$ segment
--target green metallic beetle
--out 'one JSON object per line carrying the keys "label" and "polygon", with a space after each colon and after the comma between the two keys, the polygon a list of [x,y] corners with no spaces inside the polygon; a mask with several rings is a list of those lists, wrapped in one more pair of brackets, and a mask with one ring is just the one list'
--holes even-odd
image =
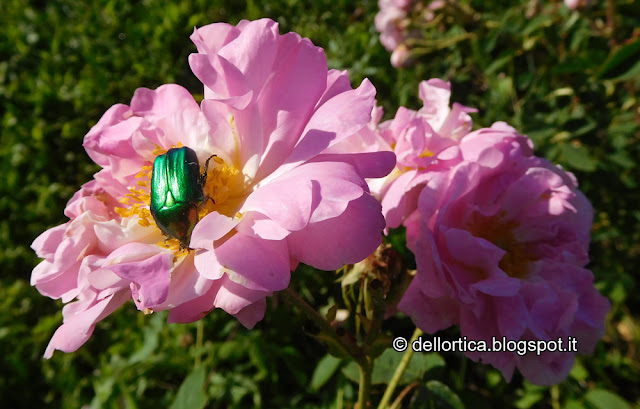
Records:
{"label": "green metallic beetle", "polygon": [[204,172],[201,176],[198,158],[194,150],[188,147],[170,148],[166,154],[157,156],[154,162],[150,190],[151,197],[150,212],[161,231],[168,236],[179,240],[181,249],[189,248],[191,234],[199,218],[198,209],[206,200],[203,191],[206,181],[209,162],[216,154],[208,158],[205,164]]}

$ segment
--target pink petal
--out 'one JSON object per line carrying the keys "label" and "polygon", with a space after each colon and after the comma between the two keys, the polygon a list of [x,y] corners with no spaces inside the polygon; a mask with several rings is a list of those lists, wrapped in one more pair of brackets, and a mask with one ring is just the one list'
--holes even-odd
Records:
{"label": "pink petal", "polygon": [[116,104],[109,108],[103,115],[96,125],[94,125],[85,137],[83,145],[93,161],[103,167],[109,166],[109,156],[101,152],[97,151],[92,147],[98,147],[98,142],[100,135],[104,130],[125,120],[131,116],[132,114],[129,107],[123,104]]}
{"label": "pink petal", "polygon": [[311,181],[307,178],[284,175],[283,177],[270,183],[261,186],[250,195],[246,200],[240,211],[240,212],[255,211],[263,214],[276,222],[283,228],[290,231],[294,231],[299,230],[306,226],[311,215],[312,198],[313,198]]}
{"label": "pink petal", "polygon": [[433,129],[440,129],[450,111],[449,104],[451,89],[450,83],[437,78],[433,78],[426,81],[422,81],[419,86],[419,95],[425,105],[419,111],[427,120]]}
{"label": "pink petal", "polygon": [[55,255],[58,246],[63,239],[66,230],[69,224],[69,222],[47,230],[38,236],[31,245],[31,247],[36,253],[39,258],[49,258]]}
{"label": "pink petal", "polygon": [[266,147],[262,158],[259,172],[256,176],[258,180],[263,178],[270,174],[286,160],[299,140],[316,104],[326,87],[327,65],[326,58],[322,49],[313,45],[308,39],[302,39],[293,33],[289,33],[281,38],[280,50],[278,56],[279,66],[266,83],[258,100],[260,108]]}
{"label": "pink petal", "polygon": [[218,258],[213,249],[198,249],[194,257],[194,265],[200,275],[210,280],[218,280],[223,276],[225,271],[218,261]]}
{"label": "pink petal", "polygon": [[172,309],[169,314],[168,321],[170,323],[180,322],[184,323],[196,321],[202,318],[215,308],[222,308],[228,313],[234,315],[239,313],[244,309],[258,302],[258,306],[248,309],[244,314],[240,314],[241,321],[244,325],[251,324],[252,318],[258,320],[259,307],[264,302],[264,298],[271,294],[268,292],[250,290],[232,281],[225,275],[221,279],[213,281],[208,291],[203,295],[188,302],[182,304]]}
{"label": "pink petal", "polygon": [[243,216],[242,221],[236,228],[237,232],[247,235],[269,240],[281,240],[290,234],[290,231],[284,228],[274,221],[262,214],[254,211],[250,211]]}
{"label": "pink petal", "polygon": [[201,296],[181,304],[171,309],[167,318],[168,323],[187,323],[194,322],[201,319],[206,316],[209,312],[215,308],[214,303],[215,298],[222,284],[222,279],[218,280],[211,280],[208,291]]}
{"label": "pink petal", "polygon": [[321,106],[329,100],[339,94],[352,89],[347,70],[341,71],[331,69],[327,75],[327,80],[326,89],[320,99],[317,103],[316,108]]}
{"label": "pink petal", "polygon": [[51,358],[55,349],[67,352],[71,352],[75,351],[86,342],[93,332],[95,324],[107,316],[129,299],[130,295],[127,289],[116,293],[98,302],[86,310],[77,312],[71,316],[63,314],[65,318],[63,325],[56,330],[45,351],[44,358]]}
{"label": "pink petal", "polygon": [[64,269],[60,269],[48,261],[44,260],[34,268],[31,278],[31,284],[35,286],[41,294],[55,299],[64,298],[63,302],[67,302],[74,298],[78,292],[77,286],[78,284],[78,270],[80,266],[80,262],[78,261]]}
{"label": "pink petal", "polygon": [[448,327],[455,324],[458,313],[459,305],[455,300],[444,297],[437,299],[430,299],[420,292],[415,279],[410,285],[398,305],[398,309],[409,316],[415,323],[420,328],[427,332],[432,333]]}
{"label": "pink petal", "polygon": [[216,53],[225,45],[237,38],[240,33],[240,30],[234,26],[226,23],[214,23],[198,28],[194,28],[194,31],[190,37],[193,42],[197,46],[198,52],[205,54],[210,53]]}
{"label": "pink petal", "polygon": [[396,164],[396,155],[391,151],[383,151],[381,152],[371,152],[343,154],[325,154],[319,155],[313,160],[320,162],[343,162],[351,164],[359,175],[364,178],[380,178],[386,176],[392,171]]}
{"label": "pink petal", "polygon": [[256,94],[260,92],[265,81],[272,72],[272,66],[274,62],[278,45],[278,39],[279,35],[277,22],[267,19],[259,19],[261,20],[252,21],[245,25],[240,33],[228,46],[224,46],[219,50],[218,54],[235,66],[243,73],[248,85]]}
{"label": "pink petal", "polygon": [[171,278],[168,295],[163,303],[153,307],[154,312],[173,308],[179,305],[197,298],[205,294],[213,284],[213,280],[208,279],[199,273],[194,264],[194,257],[190,254],[185,257],[182,257],[175,265],[171,273]]}
{"label": "pink petal", "polygon": [[287,287],[290,279],[290,268],[289,252],[285,241],[264,240],[240,234],[235,235],[215,247],[214,251],[219,263],[231,280],[249,289],[264,291],[278,291]]}
{"label": "pink petal", "polygon": [[[140,310],[152,307],[165,301],[169,288],[171,272],[173,265],[173,254],[169,252],[156,253],[147,258],[147,254],[151,254],[152,248],[158,249],[158,247],[139,244],[131,244],[120,247],[119,251],[124,252],[132,252],[131,256],[122,257],[125,259],[131,259],[131,261],[124,261],[117,264],[108,265],[104,266],[122,278],[131,281],[136,284],[133,288],[134,301]],[[109,260],[109,256],[108,260],[112,263],[119,258]]]}
{"label": "pink petal", "polygon": [[189,63],[193,72],[205,86],[205,98],[222,102],[233,108],[240,110],[244,109],[252,100],[254,95],[253,91],[249,89],[245,79],[240,70],[225,59],[217,55],[191,54],[189,57]]}
{"label": "pink petal", "polygon": [[275,178],[289,170],[310,159],[332,145],[357,132],[369,122],[374,102],[375,89],[366,78],[359,88],[341,93],[317,109],[307,124],[302,136],[283,166],[279,167],[268,179]]}
{"label": "pink petal", "polygon": [[213,249],[213,242],[220,239],[230,232],[242,220],[239,218],[233,218],[226,216],[215,211],[208,214],[197,223],[193,230],[190,244],[191,248],[198,249]]}
{"label": "pink petal", "polygon": [[251,329],[256,325],[256,323],[263,319],[266,309],[266,300],[262,299],[244,308],[234,315],[246,328]]}
{"label": "pink petal", "polygon": [[409,214],[415,210],[420,192],[420,186],[426,183],[429,175],[424,173],[420,174],[414,170],[409,170],[390,183],[388,188],[382,200],[383,213],[388,227],[393,228],[398,227]]}
{"label": "pink petal", "polygon": [[381,232],[385,226],[380,205],[372,196],[365,194],[358,199],[351,201],[345,211],[340,216],[315,223],[310,223],[307,227],[288,236],[287,240],[292,256],[304,263],[323,270],[335,270],[346,264],[351,264],[361,261],[374,251],[381,242]]}

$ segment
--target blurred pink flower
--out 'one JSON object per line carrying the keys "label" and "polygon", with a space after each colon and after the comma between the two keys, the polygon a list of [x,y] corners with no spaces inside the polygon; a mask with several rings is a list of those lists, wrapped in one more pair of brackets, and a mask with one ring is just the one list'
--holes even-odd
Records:
{"label": "blurred pink flower", "polygon": [[450,90],[450,83],[437,79],[420,82],[419,95],[425,105],[417,111],[403,107],[399,108],[394,119],[381,123],[377,130],[380,136],[397,155],[397,165],[388,177],[370,183],[375,194],[380,198],[388,228],[399,227],[408,216],[416,210],[418,195],[429,179],[432,172],[448,168],[458,163],[461,159],[458,147],[459,141],[471,130],[472,120],[468,114],[477,110],[455,103],[449,108]]}
{"label": "blurred pink flower", "polygon": [[389,51],[394,51],[406,38],[405,28],[407,15],[414,1],[412,0],[379,0],[379,11],[375,18],[375,24],[376,28],[380,34],[380,40],[384,47]]}
{"label": "blurred pink flower", "polygon": [[435,12],[446,6],[446,0],[439,0],[431,1],[425,6],[424,2],[413,0],[378,0],[379,11],[375,17],[375,26],[380,35],[380,41],[387,51],[392,52],[391,63],[396,68],[403,67],[411,62],[411,49],[410,40],[421,40],[425,34],[423,24],[432,21],[435,17]]}
{"label": "blurred pink flower", "polygon": [[564,0],[565,6],[570,9],[572,10],[576,10],[580,8],[582,8],[590,6],[593,2],[592,0]]}
{"label": "blurred pink flower", "polygon": [[[585,269],[593,211],[589,202],[578,189],[574,176],[545,160],[534,156],[531,141],[504,123],[496,123],[491,127],[472,132],[462,139],[458,147],[462,160],[451,168],[432,174],[419,197],[418,210],[406,221],[408,245],[416,256],[418,272],[397,308],[410,316],[419,328],[431,333],[452,325],[460,325],[461,335],[474,340],[486,340],[491,347],[491,337],[513,340],[556,340],[562,336],[566,347],[568,336],[576,337],[579,353],[591,353],[604,332],[604,318],[610,307],[609,302],[593,287],[593,273]],[[494,365],[509,381],[516,367],[533,383],[546,385],[558,383],[569,374],[575,354],[566,352],[544,352],[541,356],[531,353],[521,356],[514,352],[466,352],[467,357]]]}
{"label": "blurred pink flower", "polygon": [[391,63],[395,68],[403,67],[409,63],[410,59],[410,53],[408,48],[405,44],[401,44],[392,52],[391,59]]}
{"label": "blurred pink flower", "polygon": [[[385,176],[396,164],[392,152],[343,152],[330,149],[338,143],[345,143],[370,121],[376,91],[367,79],[354,91],[345,72],[329,71],[323,50],[295,33],[279,34],[276,22],[267,19],[241,22],[236,26],[220,23],[196,29],[191,37],[199,51],[188,58],[192,69],[205,86],[205,98],[199,107],[187,90],[177,85],[164,85],[155,90],[141,88],[136,91],[130,105],[117,104],[109,109],[85,137],[84,145],[90,157],[103,169],[69,201],[65,213],[71,221],[42,233],[31,246],[43,260],[33,271],[31,282],[43,294],[69,303],[63,309],[64,322],[49,343],[44,357],[50,357],[55,349],[69,352],[78,349],[92,334],[95,324],[132,297],[137,307],[147,313],[170,309],[168,322],[193,322],[218,307],[235,316],[247,327],[253,327],[264,315],[266,297],[289,286],[290,272],[300,261],[326,271],[365,259],[380,243],[384,221],[378,201],[370,195],[364,178]],[[180,144],[194,149],[202,166],[211,154],[218,155],[210,164],[204,193],[213,199],[199,207],[200,219],[192,232],[190,250],[180,249],[177,239],[165,239],[149,212],[149,182],[155,157]]]}

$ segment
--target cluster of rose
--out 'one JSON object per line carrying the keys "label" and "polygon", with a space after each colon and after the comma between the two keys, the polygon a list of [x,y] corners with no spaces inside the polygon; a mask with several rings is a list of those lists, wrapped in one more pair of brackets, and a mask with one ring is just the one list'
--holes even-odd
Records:
{"label": "cluster of rose", "polygon": [[[455,324],[468,339],[550,340],[575,336],[580,353],[590,353],[603,333],[609,303],[593,286],[593,274],[586,268],[593,210],[571,174],[533,154],[532,142],[504,122],[473,131],[469,114],[477,110],[455,103],[449,106],[450,84],[437,78],[421,82],[419,94],[425,105],[416,112],[401,106],[392,120],[381,122],[382,110],[375,106],[375,87],[367,80],[353,90],[346,72],[330,70],[323,50],[295,33],[279,34],[278,23],[264,19],[231,25],[218,23],[196,29],[191,37],[198,50],[188,58],[191,69],[204,86],[204,98],[199,105],[185,88],[174,84],[136,91],[129,105],[117,104],[110,108],[83,139],[87,153],[102,169],[72,197],[65,210],[68,222],[44,232],[31,245],[43,261],[34,269],[31,282],[42,294],[68,303],[63,310],[64,321],[48,344],[44,357],[51,357],[55,350],[74,352],[88,340],[98,322],[131,299],[143,313],[168,310],[168,322],[195,322],[219,307],[250,328],[264,317],[267,297],[289,286],[291,273],[301,262],[324,271],[365,260],[382,242],[382,232],[405,225],[407,245],[416,257],[417,272],[397,307],[429,334]],[[187,227],[188,241],[165,235],[151,210],[155,158],[182,146],[192,149],[203,168],[202,194],[192,226]],[[510,380],[515,368],[534,383],[556,383],[568,375],[575,354],[562,352],[523,355],[507,352],[467,352],[468,357],[494,365]]]}
{"label": "cluster of rose", "polygon": [[[402,67],[412,62],[411,53],[414,43],[419,43],[425,39],[425,28],[437,22],[436,17],[441,17],[448,11],[465,14],[464,4],[453,0],[435,0],[431,1],[419,0],[379,0],[378,4],[380,10],[376,16],[375,21],[376,28],[380,34],[380,41],[387,50],[391,52],[391,64],[395,67]],[[593,0],[564,0],[564,5],[571,10],[577,10],[590,6]],[[535,13],[535,7],[526,13],[529,16]],[[536,1],[531,3],[535,5]]]}

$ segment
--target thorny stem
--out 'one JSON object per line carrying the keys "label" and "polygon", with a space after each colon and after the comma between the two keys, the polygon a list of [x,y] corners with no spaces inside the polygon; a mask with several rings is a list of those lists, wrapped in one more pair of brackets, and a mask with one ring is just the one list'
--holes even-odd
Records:
{"label": "thorny stem", "polygon": [[414,352],[411,346],[411,344],[420,337],[424,332],[418,328],[416,328],[409,343],[400,363],[396,369],[393,376],[388,385],[377,409],[386,409],[390,402],[394,392],[412,357]]}

